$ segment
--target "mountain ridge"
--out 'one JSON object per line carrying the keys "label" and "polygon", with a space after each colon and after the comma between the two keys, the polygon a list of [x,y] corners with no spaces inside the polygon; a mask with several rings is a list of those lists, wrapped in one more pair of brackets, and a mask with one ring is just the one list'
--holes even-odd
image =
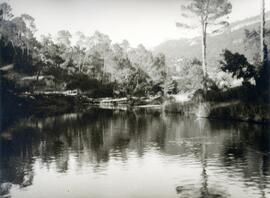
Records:
{"label": "mountain ridge", "polygon": [[[220,55],[224,49],[228,49],[234,52],[238,52],[247,56],[248,60],[252,62],[256,53],[254,51],[247,49],[244,41],[245,35],[245,30],[258,30],[260,26],[260,16],[249,17],[243,20],[231,23],[229,27],[224,30],[223,33],[212,35],[209,34],[207,38],[207,46],[208,62],[210,67],[215,66],[221,58]],[[201,37],[194,37],[196,38],[188,39],[182,38],[178,39],[170,40],[164,42],[154,48],[154,53],[164,53],[168,60],[168,65],[173,60],[178,58],[182,59],[185,58],[189,59],[196,58],[201,59]],[[266,27],[270,29],[270,10],[266,14]]]}

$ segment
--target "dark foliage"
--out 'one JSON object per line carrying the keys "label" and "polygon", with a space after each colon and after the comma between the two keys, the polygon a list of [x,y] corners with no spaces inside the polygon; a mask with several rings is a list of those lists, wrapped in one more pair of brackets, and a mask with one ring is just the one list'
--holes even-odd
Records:
{"label": "dark foliage", "polygon": [[264,97],[268,97],[270,101],[270,98],[270,67],[270,61],[268,60],[262,64],[262,67],[256,80],[257,89],[263,93]]}
{"label": "dark foliage", "polygon": [[66,88],[71,90],[78,89],[82,91],[87,95],[90,97],[96,98],[101,97],[109,97],[113,96],[113,92],[114,84],[112,83],[108,83],[104,84],[100,81],[96,79],[92,79],[88,76],[82,73],[78,74],[71,76],[70,77],[69,83],[68,83]]}
{"label": "dark foliage", "polygon": [[256,88],[256,86],[248,85],[244,85],[246,86],[237,87],[229,89],[228,90],[223,92],[217,91],[211,90],[213,91],[208,91],[206,95],[206,99],[207,101],[224,102],[237,101],[241,101],[245,102],[254,103],[267,102],[267,98],[262,98],[260,95],[260,94]]}
{"label": "dark foliage", "polygon": [[233,77],[242,78],[243,78],[243,83],[247,83],[250,79],[255,78],[256,78],[256,74],[255,67],[248,62],[246,57],[244,55],[237,53],[232,53],[231,51],[227,50],[226,49],[222,55],[224,57],[224,61],[220,61],[222,71],[232,73]]}
{"label": "dark foliage", "polygon": [[80,89],[82,91],[87,91],[92,89],[96,89],[99,86],[100,82],[98,80],[94,79],[90,79],[87,75],[83,74],[79,74],[75,75],[70,78],[70,82],[67,85],[67,89]]}
{"label": "dark foliage", "polygon": [[178,92],[178,86],[177,81],[173,80],[170,82],[169,81],[168,88],[167,92],[168,90],[168,94],[177,94]]}
{"label": "dark foliage", "polygon": [[0,64],[1,64],[0,66],[7,64],[9,64],[13,62],[14,58],[13,59],[15,52],[15,51],[10,42],[6,43],[6,39],[2,37],[0,40]]}

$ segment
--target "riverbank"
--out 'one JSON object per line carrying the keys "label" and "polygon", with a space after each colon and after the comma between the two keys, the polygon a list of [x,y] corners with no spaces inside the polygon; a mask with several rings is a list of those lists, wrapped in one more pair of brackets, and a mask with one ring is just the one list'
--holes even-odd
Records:
{"label": "riverbank", "polygon": [[88,106],[90,101],[86,97],[82,96],[65,96],[61,94],[46,95],[44,94],[27,94],[29,95],[21,94],[20,95],[14,94],[6,93],[3,95],[1,95],[1,110],[0,112],[1,116],[0,125],[0,129],[4,129],[6,125],[8,125],[13,122],[20,118],[25,117],[34,116],[41,117],[45,117],[64,114],[67,113],[84,111]]}
{"label": "riverbank", "polygon": [[270,123],[270,105],[268,104],[249,103],[238,100],[223,102],[216,102],[212,101],[208,102],[201,102],[193,98],[193,99],[182,101],[171,100],[172,97],[166,99],[162,96],[143,98],[136,97],[114,98],[90,98],[84,94],[64,91],[66,92],[26,93],[28,92],[18,95],[7,94],[2,98],[1,123],[1,129],[11,120],[16,120],[15,117],[27,117],[31,116],[44,117],[76,112],[84,112],[88,109],[94,107],[105,109],[112,109],[126,111],[131,111],[135,113],[140,113],[158,115],[163,112],[168,113],[176,113],[185,116],[193,116],[205,118],[225,120],[232,120],[261,123]]}
{"label": "riverbank", "polygon": [[177,102],[165,104],[164,107],[165,112],[170,113],[178,113],[185,116],[190,116],[190,115],[199,117],[215,119],[228,120],[233,120],[250,122],[263,123],[270,123],[270,104],[259,104],[245,103],[240,101],[222,102],[207,102],[197,103],[190,101],[189,102],[177,103]]}

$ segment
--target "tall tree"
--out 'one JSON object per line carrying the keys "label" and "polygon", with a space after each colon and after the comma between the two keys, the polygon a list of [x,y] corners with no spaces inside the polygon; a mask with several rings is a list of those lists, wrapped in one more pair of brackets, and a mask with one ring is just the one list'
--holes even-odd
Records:
{"label": "tall tree", "polygon": [[0,21],[3,21],[1,20],[5,21],[10,20],[13,16],[12,12],[12,8],[11,7],[8,3],[4,2],[5,3],[0,4]]}
{"label": "tall tree", "polygon": [[265,1],[263,0],[261,0],[261,22],[260,41],[260,55],[261,69],[259,73],[259,78],[256,83],[257,87],[264,92],[267,93],[267,98],[269,101],[270,79],[270,63],[268,59],[268,51],[265,38],[267,33],[265,26]]}
{"label": "tall tree", "polygon": [[61,53],[61,57],[64,61],[65,60],[63,64],[60,65],[60,67],[65,68],[67,68],[69,64],[72,60],[73,53],[73,49],[71,45],[71,40],[72,36],[70,32],[67,30],[61,30],[57,32],[56,41],[57,41],[56,43],[58,46]]}
{"label": "tall tree", "polygon": [[153,56],[152,52],[148,50],[141,44],[139,44],[136,49],[128,50],[128,56],[130,60],[131,61],[133,66],[138,69],[141,69],[146,72],[149,73],[151,72],[153,63]]}
{"label": "tall tree", "polygon": [[21,28],[18,29],[19,34],[21,35],[21,39],[24,39],[24,43],[26,50],[27,55],[29,55],[30,51],[33,50],[35,44],[37,43],[35,38],[34,37],[34,33],[37,31],[35,23],[35,19],[31,16],[27,14],[23,14],[19,17],[17,17],[12,20],[18,19],[15,22],[14,20],[15,24],[17,21],[17,26]]}
{"label": "tall tree", "polygon": [[69,48],[71,44],[71,40],[72,36],[70,32],[66,30],[61,30],[57,32],[57,43],[61,45],[61,46],[65,48]]}
{"label": "tall tree", "polygon": [[157,86],[161,88],[163,93],[166,95],[168,91],[168,81],[167,74],[166,59],[164,54],[160,53],[153,57],[153,63],[152,68],[150,72],[148,72],[149,76],[152,78],[154,85],[154,86],[158,87]]}
{"label": "tall tree", "polygon": [[218,32],[221,28],[228,25],[228,21],[222,19],[231,12],[232,6],[229,0],[189,0],[187,4],[181,6],[182,13],[182,17],[187,19],[188,18],[195,18],[196,20],[195,24],[191,24],[187,22],[183,23],[178,21],[176,24],[177,27],[188,29],[196,29],[201,28],[202,44],[202,63],[203,71],[205,78],[207,75],[207,57],[206,53],[207,45],[207,37],[208,27],[210,26],[213,28],[212,31],[214,33]]}
{"label": "tall tree", "polygon": [[261,62],[263,63],[267,61],[267,49],[265,39],[265,31],[266,33],[265,26],[265,0],[261,0],[261,29],[260,38],[261,46],[260,44],[261,48]]}
{"label": "tall tree", "polygon": [[111,41],[108,35],[106,35],[97,31],[96,31],[93,36],[92,35],[89,39],[89,43],[90,47],[87,53],[88,54],[92,54],[92,57],[96,57],[98,54],[98,58],[97,59],[99,63],[103,63],[103,66],[100,71],[101,73],[101,80],[106,77],[106,73],[108,69],[109,65],[108,66],[109,60],[108,62],[109,55],[111,51]]}
{"label": "tall tree", "polygon": [[78,31],[77,31],[75,35],[77,39],[76,42],[76,46],[80,48],[80,49],[84,48],[86,49],[88,47],[86,41],[87,43],[87,38],[82,32]]}
{"label": "tall tree", "polygon": [[35,19],[31,16],[27,14],[22,14],[21,17],[25,24],[26,28],[26,37],[30,40],[34,35],[34,34],[37,30],[35,23]]}

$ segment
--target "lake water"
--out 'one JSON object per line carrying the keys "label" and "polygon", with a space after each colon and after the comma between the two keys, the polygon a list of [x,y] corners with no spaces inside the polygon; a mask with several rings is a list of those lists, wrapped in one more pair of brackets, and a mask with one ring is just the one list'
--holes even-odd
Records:
{"label": "lake water", "polygon": [[71,114],[41,119],[33,117],[17,121],[1,133],[0,146],[0,176],[1,192],[0,197],[25,198],[137,198],[152,197],[156,198],[195,197],[234,197],[239,198],[270,197],[270,133],[269,126],[235,122],[230,122],[190,118],[185,118],[175,115],[155,113],[149,114],[108,110],[94,109],[82,114]]}

